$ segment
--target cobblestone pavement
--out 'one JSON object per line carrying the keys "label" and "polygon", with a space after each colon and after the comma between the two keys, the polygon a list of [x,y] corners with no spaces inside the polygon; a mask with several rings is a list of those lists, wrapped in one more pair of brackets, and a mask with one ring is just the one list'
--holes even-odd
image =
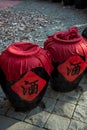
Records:
{"label": "cobblestone pavement", "polygon": [[[52,34],[57,31],[63,30],[68,28],[71,26],[77,26],[79,29],[80,34],[81,32],[87,25],[87,9],[81,10],[76,9],[73,7],[64,7],[62,3],[61,4],[55,3],[51,3],[50,1],[42,0],[26,0],[21,2],[21,4],[0,11],[0,52],[3,50],[10,44],[17,41],[29,41],[34,42],[42,46],[44,41],[47,37],[47,36]],[[42,108],[38,105],[36,108],[29,112],[16,112],[15,113],[14,108],[12,108],[8,100],[5,96],[1,88],[0,89],[0,130],[46,130],[44,129],[51,130],[87,130],[87,75],[85,74],[79,85],[81,86],[77,89],[71,92],[65,93],[60,93],[53,91],[49,85],[47,90],[42,100],[45,104],[47,108]]]}

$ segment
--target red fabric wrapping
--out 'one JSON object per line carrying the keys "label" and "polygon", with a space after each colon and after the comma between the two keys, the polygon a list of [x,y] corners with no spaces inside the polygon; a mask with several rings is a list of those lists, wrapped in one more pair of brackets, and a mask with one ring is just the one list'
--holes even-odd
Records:
{"label": "red fabric wrapping", "polygon": [[22,74],[23,74],[29,70],[31,70],[33,68],[39,67],[43,67],[47,72],[50,76],[50,74],[53,68],[51,64],[51,58],[49,52],[45,50],[39,46],[33,43],[19,42],[15,43],[14,43],[9,46],[8,47],[7,49],[3,51],[0,57],[0,63],[1,67],[4,72],[6,76],[6,78],[9,82],[10,81],[18,80]]}
{"label": "red fabric wrapping", "polygon": [[78,32],[78,28],[76,27],[72,27],[71,29],[70,27],[68,31],[65,31],[57,32],[51,36],[50,35],[44,43],[44,48],[49,51],[52,57],[52,61],[55,62],[62,62],[64,61],[71,56],[75,55],[79,55],[85,57],[86,60],[87,58],[87,42]]}

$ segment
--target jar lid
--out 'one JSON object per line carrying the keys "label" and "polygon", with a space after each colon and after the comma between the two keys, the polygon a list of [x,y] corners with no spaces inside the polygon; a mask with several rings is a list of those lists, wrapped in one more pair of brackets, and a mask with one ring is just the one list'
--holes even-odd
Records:
{"label": "jar lid", "polygon": [[33,43],[29,42],[16,42],[18,43],[14,43],[10,45],[7,49],[8,52],[14,55],[21,56],[29,56],[36,55],[40,50],[41,49],[40,46],[37,45]]}
{"label": "jar lid", "polygon": [[75,43],[80,41],[81,40],[81,36],[78,32],[78,28],[76,27],[72,27],[67,30],[69,31],[63,31],[55,33],[53,37],[54,37],[55,40],[66,43]]}
{"label": "jar lid", "polygon": [[[63,32],[58,32],[54,34],[53,38],[57,41],[64,42],[64,43],[75,43],[81,41],[81,35],[80,34],[78,34],[78,37],[72,39],[63,39],[62,37],[63,37],[63,34],[65,34],[64,30]],[[62,37],[61,36],[62,36]]]}

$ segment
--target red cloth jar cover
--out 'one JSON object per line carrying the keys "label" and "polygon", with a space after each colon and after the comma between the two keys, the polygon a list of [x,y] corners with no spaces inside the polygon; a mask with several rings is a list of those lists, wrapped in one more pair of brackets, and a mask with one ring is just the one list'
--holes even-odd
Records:
{"label": "red cloth jar cover", "polygon": [[49,36],[47,40],[44,43],[44,48],[49,51],[50,55],[51,53],[52,61],[54,66],[54,70],[52,72],[50,80],[52,88],[57,91],[64,92],[70,91],[78,87],[78,85],[82,77],[87,65],[86,66],[87,58],[87,40],[81,36],[78,32],[78,28],[76,27],[72,27],[71,29],[70,27],[68,31],[65,31],[57,32],[51,36]]}
{"label": "red cloth jar cover", "polygon": [[14,43],[9,46],[8,47],[5,51],[2,52],[0,59],[1,68],[2,68],[6,76],[6,79],[9,81],[14,81],[19,79],[21,75],[28,71],[29,70],[34,69],[32,68],[40,67],[45,68],[45,69],[47,72],[49,76],[52,70],[52,65],[49,66],[50,63],[51,65],[51,59],[49,54],[48,51],[46,51],[39,46],[35,44],[22,42],[17,42],[19,43]]}
{"label": "red cloth jar cover", "polygon": [[87,48],[86,50],[87,44],[87,40],[84,39],[78,32],[78,28],[76,27],[72,27],[67,31],[63,31],[57,32],[51,36],[48,36],[47,40],[44,43],[44,48],[49,51],[52,57],[52,61],[55,62],[62,62],[69,58],[70,57],[75,55],[79,55],[86,58],[84,59],[87,59]]}
{"label": "red cloth jar cover", "polygon": [[46,90],[48,81],[49,81],[49,77],[53,69],[53,67],[51,63],[51,58],[49,53],[45,50],[39,46],[33,43],[19,42],[15,43],[14,43],[9,46],[1,53],[0,60],[0,76],[1,84],[2,88],[15,108],[17,110],[21,111],[25,110],[29,110],[36,106],[41,100]]}

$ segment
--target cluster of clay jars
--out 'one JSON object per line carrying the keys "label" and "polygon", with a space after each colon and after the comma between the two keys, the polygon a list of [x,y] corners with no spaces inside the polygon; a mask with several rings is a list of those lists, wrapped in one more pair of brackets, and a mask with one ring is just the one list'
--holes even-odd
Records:
{"label": "cluster of clay jars", "polygon": [[21,42],[13,43],[10,45],[3,51],[2,52],[0,56],[0,83],[3,90],[6,95],[14,108],[15,108],[16,111],[22,111],[31,110],[37,106],[39,104],[43,97],[46,91],[48,84],[48,83],[50,79],[51,86],[54,90],[62,92],[67,92],[77,88],[78,85],[83,75],[86,68],[87,50],[86,48],[87,44],[86,39],[78,33],[78,28],[74,27],[66,31],[63,31],[57,32],[51,36],[48,37],[44,43],[44,48],[43,48],[38,45],[34,43],[28,42]]}
{"label": "cluster of clay jars", "polygon": [[65,6],[70,5],[70,6],[75,5],[75,8],[80,9],[82,9],[87,8],[87,0],[50,0],[53,2],[59,2],[57,3],[63,2],[63,3]]}

